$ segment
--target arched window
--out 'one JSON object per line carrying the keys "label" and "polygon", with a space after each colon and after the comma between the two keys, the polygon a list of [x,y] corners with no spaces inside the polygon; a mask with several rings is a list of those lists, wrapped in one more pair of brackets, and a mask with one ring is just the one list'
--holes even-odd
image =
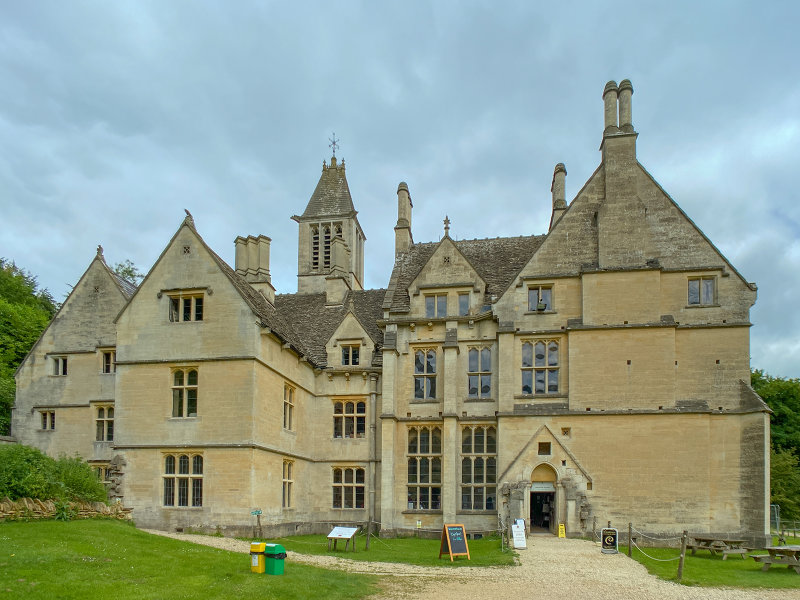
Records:
{"label": "arched window", "polygon": [[492,426],[467,426],[462,429],[461,491],[462,503],[461,510],[496,510],[496,429]]}
{"label": "arched window", "polygon": [[441,431],[440,427],[422,426],[410,427],[408,433],[407,496],[408,510],[441,510],[441,451]]}
{"label": "arched window", "polygon": [[183,454],[179,455],[167,454],[164,458],[163,493],[163,506],[194,507],[201,507],[203,503],[203,483],[204,461],[202,455],[191,455]]}
{"label": "arched window", "polygon": [[533,342],[523,342],[522,347],[522,393],[534,395],[559,393],[559,346],[557,341],[551,340],[541,340]]}

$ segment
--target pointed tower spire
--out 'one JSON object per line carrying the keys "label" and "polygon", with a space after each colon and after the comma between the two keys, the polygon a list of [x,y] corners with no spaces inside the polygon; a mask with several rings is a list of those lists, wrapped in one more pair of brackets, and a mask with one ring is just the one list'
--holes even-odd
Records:
{"label": "pointed tower spire", "polygon": [[[329,164],[323,162],[322,172],[316,187],[302,215],[292,217],[299,225],[298,266],[298,293],[320,293],[326,290],[326,278],[332,275],[343,279],[349,289],[363,289],[364,243],[366,238],[359,224],[346,177],[344,160],[338,161],[335,152],[338,147],[338,141],[334,134],[330,140],[333,153]],[[344,247],[334,256],[334,240],[342,242]],[[345,260],[344,264],[334,264],[335,259]]]}

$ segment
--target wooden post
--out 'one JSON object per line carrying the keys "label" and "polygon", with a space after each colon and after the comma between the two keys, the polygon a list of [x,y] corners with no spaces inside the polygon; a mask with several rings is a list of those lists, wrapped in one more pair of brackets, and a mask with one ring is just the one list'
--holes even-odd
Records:
{"label": "wooden post", "polygon": [[684,530],[683,532],[681,546],[681,551],[678,568],[677,577],[677,581],[680,582],[682,578],[687,545],[688,531]]}
{"label": "wooden post", "polygon": [[372,533],[373,526],[373,522],[371,518],[370,518],[368,522],[365,546],[365,550],[369,550],[370,546],[370,540]]}
{"label": "wooden post", "polygon": [[596,537],[597,520],[597,516],[595,514],[593,517],[593,522],[592,531],[593,541],[595,541]]}
{"label": "wooden post", "polygon": [[260,518],[260,514],[258,515],[257,516],[257,521],[258,537],[259,539],[263,538]]}
{"label": "wooden post", "polygon": [[627,552],[628,557],[632,557],[632,544],[633,546],[632,537],[632,524],[633,523],[629,522],[628,531],[628,554]]}

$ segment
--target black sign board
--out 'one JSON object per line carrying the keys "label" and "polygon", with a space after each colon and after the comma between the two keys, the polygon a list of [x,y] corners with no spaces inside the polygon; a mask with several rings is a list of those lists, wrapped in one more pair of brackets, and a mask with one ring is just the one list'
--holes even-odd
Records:
{"label": "black sign board", "polygon": [[618,530],[614,528],[603,528],[601,531],[601,553],[614,554],[618,552]]}
{"label": "black sign board", "polygon": [[445,524],[442,531],[439,558],[445,553],[448,553],[452,562],[454,556],[466,555],[469,561],[470,557],[464,524]]}

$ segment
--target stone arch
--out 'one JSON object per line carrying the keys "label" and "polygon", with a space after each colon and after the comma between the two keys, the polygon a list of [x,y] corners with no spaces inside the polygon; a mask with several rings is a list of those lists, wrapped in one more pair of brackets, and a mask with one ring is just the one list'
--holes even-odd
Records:
{"label": "stone arch", "polygon": [[559,477],[557,471],[548,463],[543,462],[536,466],[532,471],[530,475],[530,482],[550,482],[554,484],[558,482]]}

